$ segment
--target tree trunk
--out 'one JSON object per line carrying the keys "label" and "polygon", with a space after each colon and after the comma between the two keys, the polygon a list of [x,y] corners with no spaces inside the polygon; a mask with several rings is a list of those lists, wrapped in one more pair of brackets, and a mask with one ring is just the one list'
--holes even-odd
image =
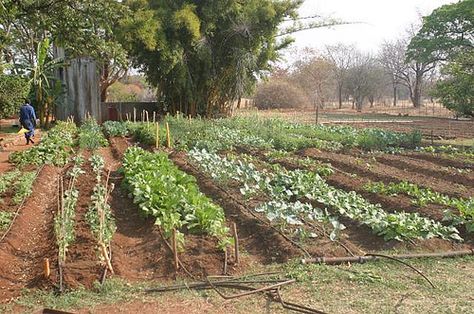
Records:
{"label": "tree trunk", "polygon": [[421,88],[422,83],[422,79],[421,77],[417,75],[413,89],[412,102],[415,108],[420,108],[422,104],[421,95],[422,97]]}
{"label": "tree trunk", "polygon": [[101,103],[103,103],[107,101],[107,91],[108,87],[104,86],[101,86],[101,90],[100,99]]}
{"label": "tree trunk", "polygon": [[394,83],[393,90],[393,106],[396,107],[397,105],[397,87]]}
{"label": "tree trunk", "polygon": [[339,84],[338,87],[338,95],[339,109],[342,109],[342,84]]}

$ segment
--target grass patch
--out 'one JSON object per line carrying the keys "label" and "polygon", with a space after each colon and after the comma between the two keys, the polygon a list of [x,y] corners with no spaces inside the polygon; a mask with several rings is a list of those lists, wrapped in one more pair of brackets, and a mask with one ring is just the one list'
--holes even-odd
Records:
{"label": "grass patch", "polygon": [[[284,299],[331,313],[419,313],[421,308],[424,313],[474,313],[474,297],[471,292],[474,284],[474,257],[454,259],[409,260],[409,263],[421,270],[434,282],[438,289],[432,289],[427,282],[407,267],[391,261],[379,261],[371,263],[335,266],[317,265],[303,265],[296,261],[281,265],[272,265],[266,266],[254,265],[249,273],[278,270],[297,280],[296,284],[283,288],[281,292]],[[253,296],[226,302],[213,291],[194,291],[186,290],[170,293],[144,294],[143,289],[147,287],[165,285],[169,283],[144,283],[131,285],[119,280],[109,280],[104,287],[97,286],[91,291],[80,289],[60,296],[47,292],[30,292],[15,302],[27,312],[45,307],[73,311],[79,309],[87,309],[92,313],[100,313],[105,306],[110,312],[111,306],[124,312],[131,312],[144,309],[156,312],[217,313],[264,313],[267,309],[271,313],[288,313],[275,303],[268,304],[263,296]],[[4,307],[3,310],[13,312],[12,308]],[[233,292],[225,291],[228,295]]]}

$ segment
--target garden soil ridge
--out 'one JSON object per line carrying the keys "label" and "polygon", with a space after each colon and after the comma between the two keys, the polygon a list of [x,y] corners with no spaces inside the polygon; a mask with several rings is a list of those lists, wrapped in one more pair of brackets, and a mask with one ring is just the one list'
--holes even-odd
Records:
{"label": "garden soil ridge", "polygon": [[[48,258],[54,260],[57,254],[53,229],[53,214],[57,205],[56,195],[57,181],[61,169],[51,166],[45,166],[39,174],[32,188],[32,196],[27,199],[7,236],[0,244],[0,303],[4,303],[21,294],[21,290],[25,288],[42,287],[51,287],[51,281],[44,279],[43,274],[43,259]],[[51,280],[55,277],[54,271]]]}

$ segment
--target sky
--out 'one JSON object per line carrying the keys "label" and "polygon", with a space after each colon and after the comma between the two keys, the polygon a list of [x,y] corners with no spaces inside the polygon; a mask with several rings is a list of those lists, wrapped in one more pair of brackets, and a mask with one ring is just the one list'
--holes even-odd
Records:
{"label": "sky", "polygon": [[341,19],[347,21],[356,21],[362,23],[335,27],[328,29],[318,29],[305,31],[291,35],[297,40],[293,46],[298,48],[311,47],[319,48],[340,42],[348,44],[354,44],[363,51],[375,53],[383,41],[397,38],[403,35],[411,24],[419,21],[419,17],[429,15],[435,8],[458,1],[454,0],[306,0],[300,10],[300,16],[322,15]]}

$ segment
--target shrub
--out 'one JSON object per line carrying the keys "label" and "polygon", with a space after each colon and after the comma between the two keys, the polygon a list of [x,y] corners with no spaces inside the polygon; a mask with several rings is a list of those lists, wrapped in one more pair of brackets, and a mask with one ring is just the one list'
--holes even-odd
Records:
{"label": "shrub", "polygon": [[310,102],[301,89],[285,81],[274,81],[272,82],[264,83],[259,85],[255,97],[255,104],[258,109],[269,109],[292,108],[302,107],[309,104]]}
{"label": "shrub", "polygon": [[22,103],[24,98],[28,96],[30,89],[30,85],[27,80],[19,76],[13,75],[6,75],[0,74],[0,119],[11,117],[17,113],[19,109],[19,107]]}

